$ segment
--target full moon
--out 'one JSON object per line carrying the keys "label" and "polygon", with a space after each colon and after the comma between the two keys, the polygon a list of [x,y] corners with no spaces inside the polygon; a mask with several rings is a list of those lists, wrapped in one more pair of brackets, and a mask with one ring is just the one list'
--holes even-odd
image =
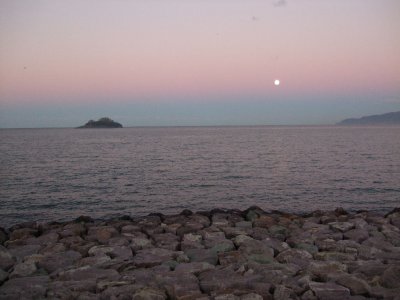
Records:
{"label": "full moon", "polygon": [[275,87],[276,86],[279,86],[280,84],[280,80],[276,79],[274,82]]}

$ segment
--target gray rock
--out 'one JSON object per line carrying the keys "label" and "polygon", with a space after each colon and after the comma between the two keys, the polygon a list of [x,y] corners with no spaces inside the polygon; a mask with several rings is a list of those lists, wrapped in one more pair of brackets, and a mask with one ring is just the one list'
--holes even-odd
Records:
{"label": "gray rock", "polygon": [[281,263],[292,263],[297,265],[303,268],[307,266],[312,258],[312,255],[308,252],[304,250],[296,249],[289,249],[282,252],[276,256],[276,260]]}
{"label": "gray rock", "polygon": [[274,291],[273,297],[274,295],[274,300],[282,300],[293,299],[292,295],[293,296],[295,296],[295,293],[290,289],[282,285],[277,285]]}
{"label": "gray rock", "polygon": [[58,234],[54,232],[50,232],[39,236],[37,237],[28,238],[27,241],[28,244],[44,246],[46,246],[57,243],[59,239],[59,235]]}
{"label": "gray rock", "polygon": [[277,224],[277,222],[273,217],[266,215],[261,215],[261,216],[253,221],[253,226],[256,227],[266,228],[267,229],[271,227],[272,226]]}
{"label": "gray rock", "polygon": [[67,250],[69,251],[63,252],[55,253],[47,255],[44,256],[42,260],[38,263],[38,266],[44,269],[49,273],[51,273],[59,269],[62,269],[67,267],[70,266],[77,261],[82,257],[80,253],[72,250]]}
{"label": "gray rock", "polygon": [[157,248],[148,248],[150,249],[145,249],[137,251],[136,255],[134,256],[133,261],[137,267],[152,267],[163,263],[173,259],[175,252],[167,249]]}
{"label": "gray rock", "polygon": [[313,255],[316,260],[335,261],[352,261],[356,260],[356,254],[352,253],[331,252],[330,252],[319,252]]}
{"label": "gray rock", "polygon": [[366,281],[362,279],[355,275],[343,274],[339,274],[334,280],[335,282],[349,289],[352,295],[368,295],[370,291],[370,287]]}
{"label": "gray rock", "polygon": [[160,289],[147,287],[142,289],[141,289],[135,293],[132,297],[133,300],[162,300],[167,299],[167,297],[164,291]]}
{"label": "gray rock", "polygon": [[348,222],[334,222],[327,224],[331,227],[330,228],[337,231],[344,232],[348,231],[354,228],[356,226],[352,223]]}
{"label": "gray rock", "polygon": [[218,253],[218,260],[220,265],[225,266],[235,264],[242,264],[246,262],[246,258],[241,251],[229,251],[231,252],[226,252]]}
{"label": "gray rock", "polygon": [[89,228],[87,238],[90,241],[97,241],[101,243],[106,244],[110,238],[114,237],[118,235],[118,232],[114,227],[110,226],[93,226]]}
{"label": "gray rock", "polygon": [[48,284],[50,280],[48,276],[36,276],[32,277],[14,278],[5,282],[0,288],[0,299],[43,299],[45,296]]}
{"label": "gray rock", "polygon": [[198,275],[202,272],[214,269],[216,267],[206,262],[193,262],[191,263],[186,263],[178,264],[175,268],[175,272],[180,273],[188,273],[193,274],[197,276]]}
{"label": "gray rock", "polygon": [[59,235],[63,238],[75,236],[80,236],[86,233],[86,228],[84,224],[80,223],[69,223],[68,225],[67,223],[59,233]]}
{"label": "gray rock", "polygon": [[9,274],[10,273],[3,271],[5,270],[0,269],[0,285],[8,278]]}
{"label": "gray rock", "polygon": [[241,222],[236,222],[235,225],[235,227],[247,229],[252,228],[252,222],[248,221],[239,221]]}
{"label": "gray rock", "polygon": [[48,286],[48,290],[45,297],[52,299],[76,299],[78,295],[85,292],[96,293],[96,281],[92,279],[87,280],[75,281],[54,281],[50,282]]}
{"label": "gray rock", "polygon": [[6,248],[1,245],[0,246],[0,269],[6,270],[6,271],[11,268],[14,264],[15,262],[13,258],[11,253]]}
{"label": "gray rock", "polygon": [[40,245],[22,245],[24,246],[15,247],[9,250],[10,254],[11,254],[18,260],[16,261],[21,261],[27,256],[38,253],[38,252],[41,247]]}
{"label": "gray rock", "polygon": [[19,263],[15,265],[14,264],[13,270],[10,275],[9,277],[11,278],[24,277],[29,276],[36,272],[37,268],[35,263],[33,262],[26,262],[22,263]]}
{"label": "gray rock", "polygon": [[392,265],[387,268],[384,272],[380,279],[380,284],[385,287],[390,288],[400,288],[400,266],[396,266]]}
{"label": "gray rock", "polygon": [[178,249],[179,243],[179,237],[171,233],[164,233],[162,234],[154,234],[153,237],[154,242],[155,240],[156,247],[161,248],[172,250],[174,251]]}
{"label": "gray rock", "polygon": [[260,295],[256,293],[247,293],[249,294],[245,294],[240,296],[240,300],[263,300],[263,297]]}
{"label": "gray rock", "polygon": [[217,292],[225,292],[230,291],[234,289],[241,290],[246,290],[250,281],[254,278],[242,276],[232,270],[228,269],[216,269],[214,270],[206,271],[201,273],[198,278],[199,278],[201,290],[206,293]]}
{"label": "gray rock", "polygon": [[271,238],[266,238],[262,240],[262,243],[271,248],[274,250],[274,254],[275,256],[284,251],[290,249],[290,246],[285,242],[283,242],[277,239]]}
{"label": "gray rock", "polygon": [[33,228],[20,228],[22,229],[17,229],[11,232],[9,238],[9,240],[15,240],[24,239],[36,236],[38,234],[38,230]]}
{"label": "gray rock", "polygon": [[58,272],[58,278],[61,280],[73,281],[88,280],[97,280],[101,279],[114,280],[119,280],[120,276],[116,270],[110,269],[101,269],[94,267],[88,266],[85,266],[74,269],[70,269],[65,271]]}
{"label": "gray rock", "polygon": [[330,282],[328,283],[311,282],[310,284],[310,288],[315,294],[318,298],[318,299],[329,300],[339,300],[337,299],[345,300],[350,298],[350,290],[344,287]]}
{"label": "gray rock", "polygon": [[336,273],[347,272],[347,267],[346,265],[339,262],[333,261],[311,261],[307,269],[309,273],[313,275],[322,280],[326,281],[329,274]]}
{"label": "gray rock", "polygon": [[367,230],[363,229],[354,229],[344,232],[343,236],[345,239],[349,239],[358,243],[360,243],[369,238],[369,234]]}
{"label": "gray rock", "polygon": [[218,261],[218,256],[216,252],[211,250],[212,249],[190,249],[186,251],[185,250],[186,255],[190,258],[190,262],[206,262],[211,264],[212,265],[216,265]]}
{"label": "gray rock", "polygon": [[183,276],[176,272],[173,272],[162,275],[164,276],[157,276],[157,281],[167,292],[168,296],[172,299],[193,299],[201,297],[202,294],[200,290],[197,278],[193,274],[187,273]]}
{"label": "gray rock", "polygon": [[92,256],[102,256],[106,255],[110,257],[111,258],[119,258],[123,260],[127,260],[128,259],[133,258],[133,256],[132,251],[130,247],[122,246],[105,246],[99,245],[101,246],[95,246],[89,249],[88,254]]}
{"label": "gray rock", "polygon": [[318,299],[315,295],[311,290],[308,290],[301,295],[301,300],[318,300]]}
{"label": "gray rock", "polygon": [[153,248],[154,247],[151,240],[141,237],[140,237],[131,238],[130,248],[131,246],[132,250],[136,251],[149,248]]}

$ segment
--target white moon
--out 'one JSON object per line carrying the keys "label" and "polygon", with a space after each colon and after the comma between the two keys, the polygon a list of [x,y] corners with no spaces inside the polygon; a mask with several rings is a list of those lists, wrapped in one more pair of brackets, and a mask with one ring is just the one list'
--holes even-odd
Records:
{"label": "white moon", "polygon": [[275,87],[276,86],[279,86],[280,84],[280,80],[276,79],[274,82]]}

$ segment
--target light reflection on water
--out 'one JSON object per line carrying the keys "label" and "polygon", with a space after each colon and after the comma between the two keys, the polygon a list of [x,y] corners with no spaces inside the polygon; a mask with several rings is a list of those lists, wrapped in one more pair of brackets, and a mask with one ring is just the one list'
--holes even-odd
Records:
{"label": "light reflection on water", "polygon": [[272,209],[301,212],[317,209],[332,209],[339,206],[352,210],[366,209],[380,211],[385,211],[400,205],[400,127],[192,127],[170,128],[79,129],[0,129],[0,202],[0,226],[31,220],[66,220],[85,214],[97,217],[119,214],[141,215],[152,212],[175,213],[183,209],[202,210],[220,207],[245,209],[251,205],[257,205],[267,210]]}

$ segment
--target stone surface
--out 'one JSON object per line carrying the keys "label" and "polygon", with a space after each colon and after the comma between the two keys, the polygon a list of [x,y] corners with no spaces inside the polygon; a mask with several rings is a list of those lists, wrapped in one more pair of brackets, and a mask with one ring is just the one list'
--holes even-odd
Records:
{"label": "stone surface", "polygon": [[332,283],[327,283],[311,282],[310,284],[310,288],[318,298],[318,299],[329,300],[339,300],[337,299],[345,300],[350,299],[350,290],[342,286]]}
{"label": "stone surface", "polygon": [[178,215],[167,216],[159,214],[133,218],[127,216],[108,220],[94,220],[86,217],[76,221],[61,223],[42,223],[34,222],[13,226],[9,231],[1,229],[0,262],[0,299],[180,299],[184,300],[199,299],[209,300],[216,299],[254,300],[267,299],[400,299],[400,289],[400,209],[384,216],[371,212],[348,213],[341,209],[329,212],[317,211],[303,216],[278,212],[267,212],[254,207],[245,211],[216,209],[209,212],[196,213],[185,211]]}

